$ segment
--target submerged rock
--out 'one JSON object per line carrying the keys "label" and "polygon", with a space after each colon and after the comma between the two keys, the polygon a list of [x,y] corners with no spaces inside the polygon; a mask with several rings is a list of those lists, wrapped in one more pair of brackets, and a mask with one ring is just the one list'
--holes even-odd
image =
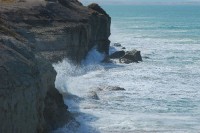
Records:
{"label": "submerged rock", "polygon": [[98,87],[97,90],[100,91],[125,91],[125,89],[121,87],[115,86],[107,86],[103,87]]}
{"label": "submerged rock", "polygon": [[120,61],[120,63],[124,63],[127,64],[135,62],[138,63],[140,61],[142,61],[142,57],[141,56],[140,51],[134,50],[130,51],[127,51],[125,55],[119,59]]}
{"label": "submerged rock", "polygon": [[99,98],[96,92],[95,91],[91,91],[90,93],[89,91],[88,97],[92,99],[99,100]]}
{"label": "submerged rock", "polygon": [[125,89],[121,87],[115,86],[108,86],[104,89],[111,91],[124,91]]}
{"label": "submerged rock", "polygon": [[144,59],[149,59],[151,58],[147,56],[143,56]]}
{"label": "submerged rock", "polygon": [[114,46],[116,47],[120,47],[123,46],[119,43],[114,43]]}
{"label": "submerged rock", "polygon": [[117,59],[123,57],[125,55],[125,51],[117,51],[115,52],[108,57],[111,59]]}

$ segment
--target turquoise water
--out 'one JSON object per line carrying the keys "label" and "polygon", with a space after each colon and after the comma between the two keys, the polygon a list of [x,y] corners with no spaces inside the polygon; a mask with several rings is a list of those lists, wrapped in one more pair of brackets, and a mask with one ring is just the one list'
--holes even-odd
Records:
{"label": "turquoise water", "polygon": [[[131,34],[134,35],[131,37],[146,38],[154,38],[177,39],[182,39],[186,40],[187,39],[191,41],[190,43],[199,43],[200,27],[200,11],[199,6],[106,6],[104,7],[108,13],[112,18],[112,22],[114,27],[115,26],[119,32]],[[188,42],[184,42],[182,43],[186,43]]]}
{"label": "turquoise water", "polygon": [[[112,64],[103,64],[99,62],[102,58],[100,54],[94,50],[89,53],[81,68],[75,67],[66,60],[54,66],[58,73],[56,81],[56,85],[62,93],[69,92],[77,97],[71,99],[66,97],[65,101],[71,112],[75,115],[77,120],[81,122],[81,128],[75,132],[88,133],[178,133],[200,133],[200,6],[103,6],[112,18],[112,24],[111,28],[112,32],[110,39],[112,48],[113,43],[118,42],[122,44],[128,51],[135,48],[141,51],[143,58],[143,62],[130,64],[127,65],[116,62]],[[100,91],[95,88],[104,86],[119,86],[125,88],[127,91]],[[91,99],[88,95],[91,91],[95,91],[100,100]],[[68,127],[59,131],[62,132],[69,132]]]}

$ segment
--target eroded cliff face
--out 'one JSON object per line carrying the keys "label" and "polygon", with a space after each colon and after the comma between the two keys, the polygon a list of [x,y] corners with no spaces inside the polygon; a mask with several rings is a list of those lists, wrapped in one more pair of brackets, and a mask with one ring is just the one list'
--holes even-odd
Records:
{"label": "eroded cliff face", "polygon": [[[80,62],[86,55],[89,50],[95,45],[97,45],[99,50],[102,52],[108,53],[108,48],[110,43],[108,39],[110,35],[110,26],[111,20],[109,16],[104,12],[100,12],[100,8],[97,4],[93,4],[93,8],[92,6],[86,7],[82,6],[78,1],[74,0],[55,0],[52,2],[46,2],[46,4],[35,6],[27,8],[15,8],[11,10],[2,9],[3,11],[3,15],[1,15],[2,18],[8,21],[11,25],[15,27],[17,32],[30,41],[34,46],[37,53],[40,53],[47,59],[54,62],[55,61],[63,59],[63,57],[68,57],[75,61]],[[97,10],[94,7],[98,7]]]}
{"label": "eroded cliff face", "polygon": [[84,7],[81,3],[76,0],[53,0],[49,1],[39,0],[32,1],[2,0],[0,7],[0,132],[5,133],[43,133],[57,128],[72,121],[76,123],[63,101],[62,95],[57,90],[54,85],[56,73],[51,64],[67,57],[78,63],[85,57],[87,53],[93,46],[97,45],[99,50],[104,53],[108,54],[109,41],[108,38],[110,34],[110,18],[98,5],[93,4],[88,7]]}

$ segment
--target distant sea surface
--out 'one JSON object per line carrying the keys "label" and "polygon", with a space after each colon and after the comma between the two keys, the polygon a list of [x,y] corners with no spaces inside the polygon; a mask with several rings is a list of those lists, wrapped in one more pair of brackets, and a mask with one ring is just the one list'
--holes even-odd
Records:
{"label": "distant sea surface", "polygon": [[[130,64],[121,64],[117,62],[112,64],[104,64],[99,62],[102,58],[100,54],[94,50],[90,52],[86,60],[82,64],[81,68],[75,67],[66,60],[54,66],[58,73],[56,85],[63,93],[68,92],[76,96],[75,98],[65,98],[65,102],[76,117],[83,125],[78,132],[89,133],[180,133],[200,133],[200,6],[102,6],[112,18],[111,35],[111,46],[116,42],[120,43],[128,50],[136,49],[141,51],[143,58],[143,62]],[[103,86],[119,86],[125,88],[125,91],[99,91],[94,89]],[[95,100],[90,97],[91,91],[96,91],[100,100]],[[66,132],[70,129],[62,129],[61,132]]]}

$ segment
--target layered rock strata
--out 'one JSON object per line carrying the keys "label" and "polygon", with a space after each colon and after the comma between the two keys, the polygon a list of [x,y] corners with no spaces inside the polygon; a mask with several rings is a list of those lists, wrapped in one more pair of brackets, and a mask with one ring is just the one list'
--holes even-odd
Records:
{"label": "layered rock strata", "polygon": [[71,115],[67,110],[67,106],[64,104],[62,96],[57,90],[54,85],[56,74],[55,70],[52,68],[51,63],[59,61],[66,57],[67,57],[78,63],[84,58],[89,50],[97,44],[99,51],[108,54],[109,42],[108,38],[110,34],[110,18],[97,4],[93,4],[88,7],[84,7],[81,3],[76,0],[50,0],[52,1],[37,0],[33,1],[29,0],[22,1],[8,0],[2,0],[0,3],[0,132],[5,133],[44,133],[62,126],[67,123],[74,120]]}

